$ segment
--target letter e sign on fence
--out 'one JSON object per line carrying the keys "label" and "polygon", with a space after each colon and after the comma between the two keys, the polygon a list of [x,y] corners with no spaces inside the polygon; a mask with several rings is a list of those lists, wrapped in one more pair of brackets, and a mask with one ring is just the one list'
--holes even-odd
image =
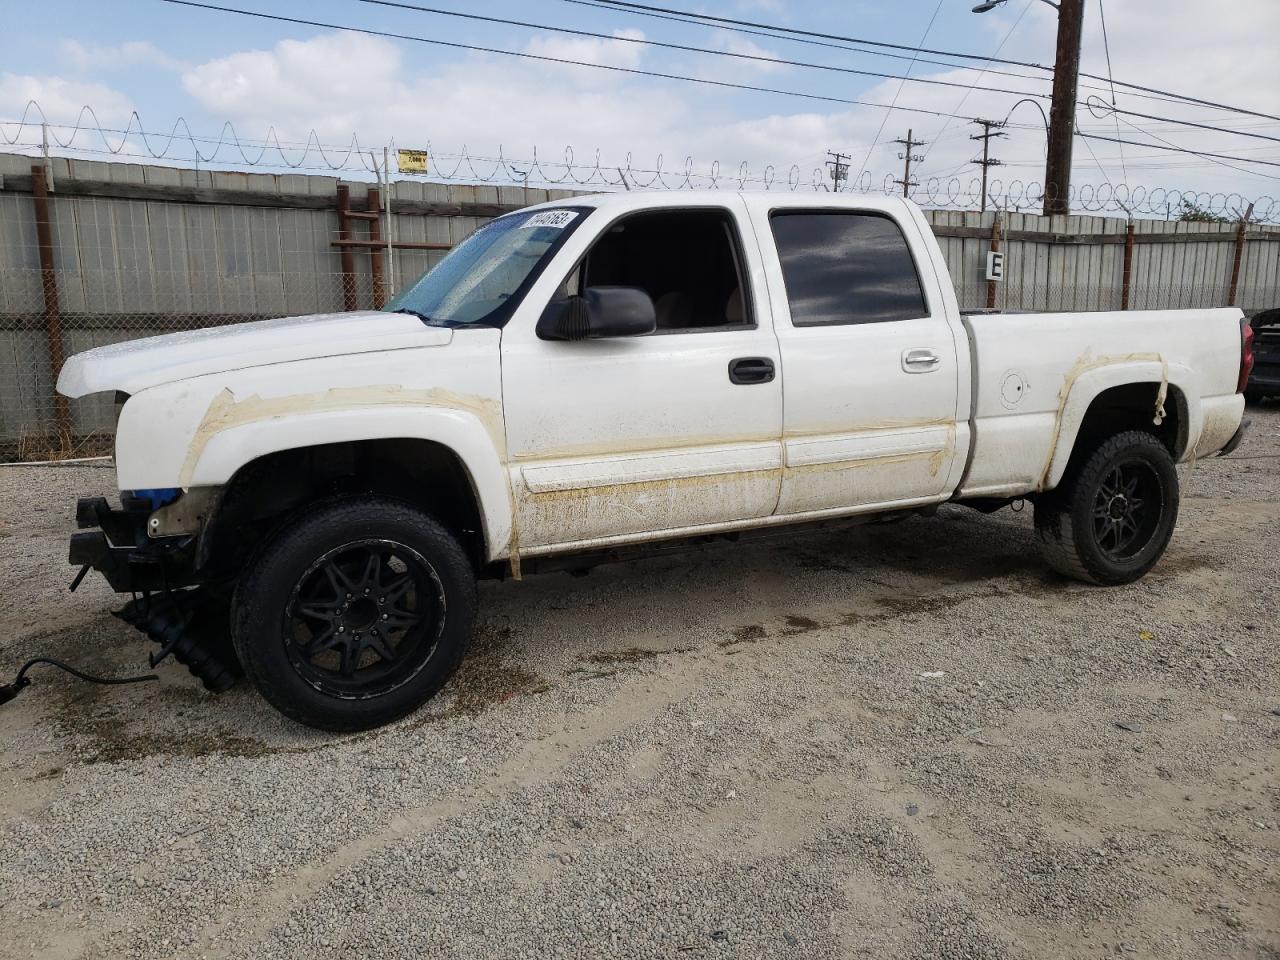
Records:
{"label": "letter e sign on fence", "polygon": [[1002,281],[1004,276],[1005,256],[1004,252],[996,251],[989,251],[987,255],[985,279],[988,281]]}

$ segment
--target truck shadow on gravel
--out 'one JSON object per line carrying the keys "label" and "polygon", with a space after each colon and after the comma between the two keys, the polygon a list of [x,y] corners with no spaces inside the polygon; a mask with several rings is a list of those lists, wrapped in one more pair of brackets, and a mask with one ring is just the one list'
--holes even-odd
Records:
{"label": "truck shadow on gravel", "polygon": [[[798,532],[791,536],[749,543],[715,542],[664,558],[607,565],[584,579],[556,573],[488,587],[494,610],[483,616],[462,668],[433,702],[391,728],[352,735],[327,735],[286,724],[267,711],[247,682],[217,698],[203,692],[190,677],[130,689],[56,682],[45,690],[45,712],[78,761],[107,764],[153,757],[194,758],[215,755],[252,758],[284,753],[307,753],[374,736],[478,714],[519,697],[546,693],[563,683],[608,676],[701,649],[667,635],[661,645],[640,646],[616,636],[640,579],[652,597],[675,596],[693,576],[706,619],[723,624],[722,636],[701,648],[735,655],[749,645],[837,627],[852,627],[935,615],[962,603],[1019,595],[1063,595],[1094,590],[1046,571],[1038,562],[1029,523],[1007,517],[989,518],[946,510],[937,516],[894,523]],[[132,672],[148,645],[138,636],[109,620],[48,635],[30,643],[74,661],[82,660],[87,633],[107,637],[108,674]],[[732,597],[750,588],[745,580],[763,568],[793,596],[794,612],[746,624]],[[571,665],[553,679],[539,672],[528,655],[564,629],[565,609],[587,617],[599,628],[579,630],[567,652]],[[849,587],[852,608],[839,613],[804,611],[805,577]],[[1193,572],[1210,563],[1209,557],[1174,549],[1151,574],[1157,581]],[[522,596],[557,600],[523,619]],[[700,597],[703,578],[724,600]],[[610,636],[625,643],[609,650]]]}

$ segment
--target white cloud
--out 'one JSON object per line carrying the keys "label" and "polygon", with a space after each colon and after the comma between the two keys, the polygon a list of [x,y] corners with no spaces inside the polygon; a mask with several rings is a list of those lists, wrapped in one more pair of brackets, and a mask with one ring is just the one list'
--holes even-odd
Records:
{"label": "white cloud", "polygon": [[[538,56],[579,61],[588,63],[632,68],[638,65],[643,54],[644,46],[639,41],[646,39],[643,31],[636,29],[614,31],[615,40],[604,40],[587,37],[565,36],[550,34],[533,38],[525,47],[525,52]],[[581,72],[583,68],[574,68]]]}
{"label": "white cloud", "polygon": [[[105,124],[119,124],[128,119],[132,108],[129,99],[122,93],[104,84],[75,81],[56,76],[41,76],[0,73],[0,117],[5,121],[18,120],[31,100],[37,101],[51,124],[74,124],[85,105],[92,107],[100,121]],[[28,114],[28,121],[35,123],[37,135],[41,118],[38,113]],[[4,125],[9,138],[16,133],[7,121]]]}
{"label": "white cloud", "polygon": [[[757,175],[770,162],[784,180],[790,164],[801,160],[800,181],[826,175],[822,161],[828,147],[852,154],[855,174],[866,156],[877,181],[901,171],[895,140],[909,128],[929,142],[920,177],[976,177],[974,128],[963,121],[910,113],[910,107],[1001,119],[1015,98],[988,90],[992,86],[1048,90],[1048,74],[1021,68],[999,67],[1033,75],[1028,79],[916,66],[912,75],[978,85],[961,105],[962,90],[922,84],[885,81],[857,94],[822,82],[822,77],[779,65],[660,53],[635,42],[538,35],[522,48],[534,55],[754,83],[761,72],[785,71],[771,86],[826,90],[867,102],[898,103],[877,146],[871,147],[884,110],[732,92],[593,69],[488,55],[435,62],[431,48],[341,31],[223,56],[183,71],[182,87],[216,122],[231,118],[242,136],[259,137],[273,124],[283,137],[302,141],[313,127],[326,143],[346,144],[353,130],[368,144],[430,145],[442,155],[468,147],[473,154],[494,155],[500,144],[508,157],[559,160],[568,144],[580,159],[599,151],[606,165],[652,166],[661,154],[665,169],[683,169],[688,155],[700,173],[718,159],[727,176],[745,159]],[[1264,24],[1276,18],[1273,0],[1233,0],[1232,17],[1205,23],[1201,0],[1166,0],[1158,26],[1133,4],[1110,7],[1109,38],[1117,76],[1280,114],[1280,62],[1270,55]],[[1233,171],[1198,158],[1126,146],[1128,176],[1135,183],[1262,194],[1276,192],[1276,181]],[[981,18],[992,32],[987,51],[1008,35],[1002,57],[1044,63],[1053,57],[1055,18],[1048,6],[1029,0],[1028,13],[1010,36],[1017,9]],[[994,154],[1008,164],[993,172],[1002,180],[1039,181],[1043,172],[1044,134],[1034,107],[1020,106]],[[1262,141],[1159,125],[1161,135],[1178,144],[1226,153],[1280,156]],[[1076,181],[1103,182],[1088,148],[1092,148],[1111,180],[1121,179],[1118,144],[1076,140]],[[1156,114],[1250,123],[1250,119],[1215,109],[1147,100],[1120,88],[1119,106]],[[1090,3],[1084,45],[1085,70],[1105,74],[1096,5]],[[721,49],[769,57],[777,55],[732,31],[714,31],[710,41]],[[1115,136],[1114,119],[1093,119],[1085,111],[1078,120],[1085,130]],[[885,61],[850,54],[840,64],[885,70]],[[1144,139],[1140,132],[1121,125],[1122,137]],[[640,30],[619,35],[642,40]]]}
{"label": "white cloud", "polygon": [[[759,73],[774,73],[785,69],[784,65],[774,62],[780,59],[778,52],[764,48],[743,35],[725,30],[716,30],[713,35],[713,44],[716,49],[737,55],[734,62],[747,66]],[[739,58],[759,58],[748,60]]]}
{"label": "white cloud", "polygon": [[106,46],[94,43],[86,43],[73,39],[63,39],[60,44],[62,56],[78,71],[101,69],[116,69],[136,65],[148,65],[167,70],[178,70],[183,68],[183,62],[165,53],[148,41],[128,41],[115,46]]}

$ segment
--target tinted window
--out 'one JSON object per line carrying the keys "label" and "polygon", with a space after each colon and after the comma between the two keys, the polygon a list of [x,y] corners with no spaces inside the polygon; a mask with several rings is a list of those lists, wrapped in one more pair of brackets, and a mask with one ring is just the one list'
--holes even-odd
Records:
{"label": "tinted window", "polygon": [[906,241],[898,225],[891,218],[874,213],[836,212],[776,212],[770,219],[780,259],[794,326],[839,325],[902,320],[926,316],[927,310],[921,285]]}

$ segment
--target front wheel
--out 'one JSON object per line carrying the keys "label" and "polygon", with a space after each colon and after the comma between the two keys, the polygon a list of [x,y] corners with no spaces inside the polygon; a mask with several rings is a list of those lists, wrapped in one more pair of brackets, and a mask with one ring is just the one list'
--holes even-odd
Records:
{"label": "front wheel", "polygon": [[234,599],[233,640],[245,671],[266,699],[284,714],[308,726],[339,732],[377,727],[405,715],[433,696],[456,670],[470,639],[477,602],[472,568],[458,541],[434,520],[402,502],[370,498],[332,503],[303,516],[281,531],[244,571]]}
{"label": "front wheel", "polygon": [[1172,457],[1157,437],[1142,431],[1128,431],[1105,440],[1077,468],[1070,469],[1061,486],[1036,502],[1035,526],[1045,559],[1057,572],[1085,582],[1104,585],[1119,585],[1137,580],[1153,567],[1167,548],[1176,522],[1179,503],[1178,479]]}

